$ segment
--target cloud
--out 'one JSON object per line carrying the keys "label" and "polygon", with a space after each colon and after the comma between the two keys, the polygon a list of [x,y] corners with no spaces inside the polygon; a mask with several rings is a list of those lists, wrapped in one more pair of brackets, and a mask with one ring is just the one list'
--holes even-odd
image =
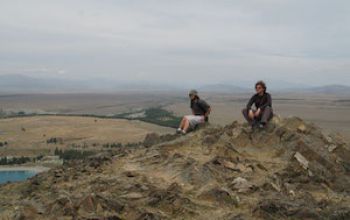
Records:
{"label": "cloud", "polygon": [[170,81],[177,83],[187,80],[209,83],[216,80],[223,81],[247,80],[247,78],[275,78],[281,80],[314,84],[339,83],[350,84],[348,73],[350,62],[350,2],[345,0],[334,1],[324,0],[311,0],[307,1],[297,0],[221,0],[217,1],[205,0],[150,0],[146,1],[128,0],[82,0],[70,1],[66,0],[54,1],[37,0],[27,1],[3,1],[0,10],[0,74],[21,73],[28,69],[39,69],[43,66],[50,70],[47,74],[64,76],[68,78],[94,77],[112,78],[124,80],[139,80],[143,77],[150,81]]}

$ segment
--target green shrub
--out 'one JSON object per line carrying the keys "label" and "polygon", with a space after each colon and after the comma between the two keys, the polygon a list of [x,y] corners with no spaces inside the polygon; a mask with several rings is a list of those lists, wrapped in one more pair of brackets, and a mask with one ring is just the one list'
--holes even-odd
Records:
{"label": "green shrub", "polygon": [[54,153],[55,155],[60,157],[60,159],[67,160],[77,160],[84,159],[96,153],[93,151],[85,151],[73,149],[63,150],[59,150],[61,149],[56,148]]}
{"label": "green shrub", "polygon": [[21,156],[23,157],[15,157],[11,159],[7,159],[7,157],[4,157],[0,159],[0,165],[14,165],[28,163],[26,162],[31,162],[33,158],[27,157]]}

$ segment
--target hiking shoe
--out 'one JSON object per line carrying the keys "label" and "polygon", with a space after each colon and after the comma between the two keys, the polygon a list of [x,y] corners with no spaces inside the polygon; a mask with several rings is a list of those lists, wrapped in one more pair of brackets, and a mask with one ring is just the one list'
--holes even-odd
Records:
{"label": "hiking shoe", "polygon": [[186,131],[182,130],[181,133],[182,135],[186,135],[188,133]]}
{"label": "hiking shoe", "polygon": [[182,129],[180,128],[179,127],[176,131],[177,134],[181,134],[182,133]]}
{"label": "hiking shoe", "polygon": [[257,126],[261,129],[263,129],[267,126],[266,125],[265,123],[261,123]]}

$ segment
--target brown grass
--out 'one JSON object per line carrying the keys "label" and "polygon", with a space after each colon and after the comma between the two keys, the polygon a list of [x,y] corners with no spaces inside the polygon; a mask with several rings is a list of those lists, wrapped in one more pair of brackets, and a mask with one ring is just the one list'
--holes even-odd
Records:
{"label": "brown grass", "polygon": [[[151,124],[138,121],[134,121],[111,119],[102,119],[82,117],[58,116],[34,116],[36,117],[14,118],[0,120],[1,141],[6,141],[10,144],[6,147],[0,148],[0,156],[11,153],[16,155],[25,152],[31,152],[37,154],[41,151],[45,152],[49,149],[55,149],[55,147],[65,147],[72,144],[77,144],[82,145],[84,142],[90,146],[96,143],[99,144],[119,142],[124,144],[142,141],[147,133],[153,132],[162,133],[173,132],[174,129],[166,128]],[[47,144],[46,141],[53,137],[62,138],[64,144]]]}

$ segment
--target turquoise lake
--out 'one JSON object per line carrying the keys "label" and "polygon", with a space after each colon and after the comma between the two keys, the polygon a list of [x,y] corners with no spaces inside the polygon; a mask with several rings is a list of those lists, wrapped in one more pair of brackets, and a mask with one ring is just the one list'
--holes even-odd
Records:
{"label": "turquoise lake", "polygon": [[37,174],[36,173],[35,171],[0,171],[0,184],[1,184],[5,183],[9,181],[10,182],[14,182],[23,181]]}

